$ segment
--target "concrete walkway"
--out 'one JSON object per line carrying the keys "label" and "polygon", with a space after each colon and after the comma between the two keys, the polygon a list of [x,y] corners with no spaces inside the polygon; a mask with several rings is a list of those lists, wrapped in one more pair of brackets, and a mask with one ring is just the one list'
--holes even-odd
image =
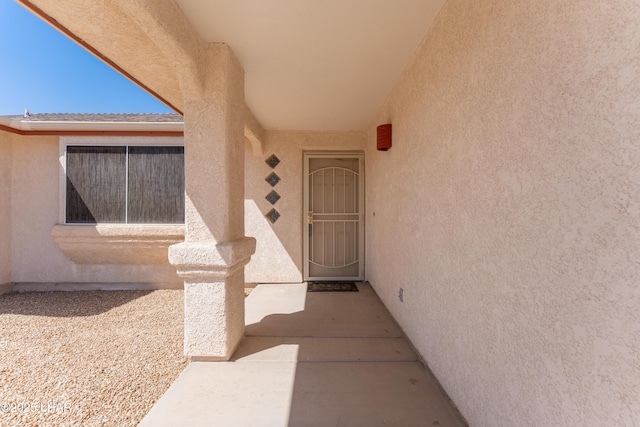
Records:
{"label": "concrete walkway", "polygon": [[189,365],[143,420],[139,426],[388,426],[461,426],[465,425],[442,392],[436,380],[424,367],[396,324],[369,284],[358,284],[359,292],[341,292],[307,293],[305,284],[258,285],[246,300],[246,336],[230,362],[194,362]]}

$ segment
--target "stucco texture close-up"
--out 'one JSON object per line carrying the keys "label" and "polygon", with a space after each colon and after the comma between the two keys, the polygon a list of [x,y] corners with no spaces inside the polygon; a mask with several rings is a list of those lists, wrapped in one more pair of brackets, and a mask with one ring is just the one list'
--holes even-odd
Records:
{"label": "stucco texture close-up", "polygon": [[[556,426],[637,425],[640,415],[640,216],[640,55],[640,7],[629,1],[567,1],[449,0],[370,128],[367,149],[367,277],[467,420],[475,426]],[[393,147],[387,153],[374,150],[376,125],[393,123]],[[399,287],[404,289],[404,303],[398,300]]]}
{"label": "stucco texture close-up", "polygon": [[[302,204],[303,190],[303,152],[363,152],[366,142],[366,132],[282,131],[267,131],[263,145],[263,153],[262,157],[252,155],[247,147],[245,159],[245,220],[246,234],[257,239],[257,249],[245,271],[246,282],[279,283],[298,283],[302,281],[303,261],[303,208]],[[282,180],[272,188],[265,180],[274,171]],[[281,216],[275,223],[271,223],[265,216],[274,207]],[[274,153],[281,162],[273,169],[264,161]],[[273,206],[265,198],[274,189],[281,197]]]}
{"label": "stucco texture close-up", "polygon": [[0,221],[3,225],[0,228],[0,285],[11,282],[12,239],[12,229],[11,225],[12,221],[11,202],[12,192],[11,194],[12,170],[12,148],[11,135],[0,131],[0,182],[4,183],[0,187]]}

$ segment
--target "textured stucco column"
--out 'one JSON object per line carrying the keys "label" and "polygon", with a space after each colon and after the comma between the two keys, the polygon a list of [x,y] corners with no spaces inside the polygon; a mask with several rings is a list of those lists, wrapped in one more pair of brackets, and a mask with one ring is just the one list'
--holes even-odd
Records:
{"label": "textured stucco column", "polygon": [[244,267],[255,250],[255,239],[244,237],[244,73],[227,45],[219,44],[207,45],[203,55],[199,87],[183,87],[185,98],[185,153],[186,227],[185,242],[169,248],[169,259],[185,282],[185,325],[184,332],[185,354],[195,360],[229,360],[244,333]]}

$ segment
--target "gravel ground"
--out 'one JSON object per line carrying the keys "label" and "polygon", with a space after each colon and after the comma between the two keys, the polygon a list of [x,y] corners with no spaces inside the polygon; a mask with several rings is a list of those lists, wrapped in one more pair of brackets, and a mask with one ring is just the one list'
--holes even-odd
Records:
{"label": "gravel ground", "polygon": [[186,366],[187,360],[183,355],[183,292],[176,290],[154,291],[101,291],[6,294],[0,296],[0,426],[136,426]]}

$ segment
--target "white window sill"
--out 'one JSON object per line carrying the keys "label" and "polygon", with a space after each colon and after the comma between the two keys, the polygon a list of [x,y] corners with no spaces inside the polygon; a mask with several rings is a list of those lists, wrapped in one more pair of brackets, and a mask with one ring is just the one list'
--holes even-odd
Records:
{"label": "white window sill", "polygon": [[55,241],[63,252],[74,262],[78,264],[127,264],[146,265],[169,264],[168,257],[168,247],[184,241],[185,225],[149,225],[115,224],[100,224],[98,225],[56,225],[52,228],[51,233]]}

